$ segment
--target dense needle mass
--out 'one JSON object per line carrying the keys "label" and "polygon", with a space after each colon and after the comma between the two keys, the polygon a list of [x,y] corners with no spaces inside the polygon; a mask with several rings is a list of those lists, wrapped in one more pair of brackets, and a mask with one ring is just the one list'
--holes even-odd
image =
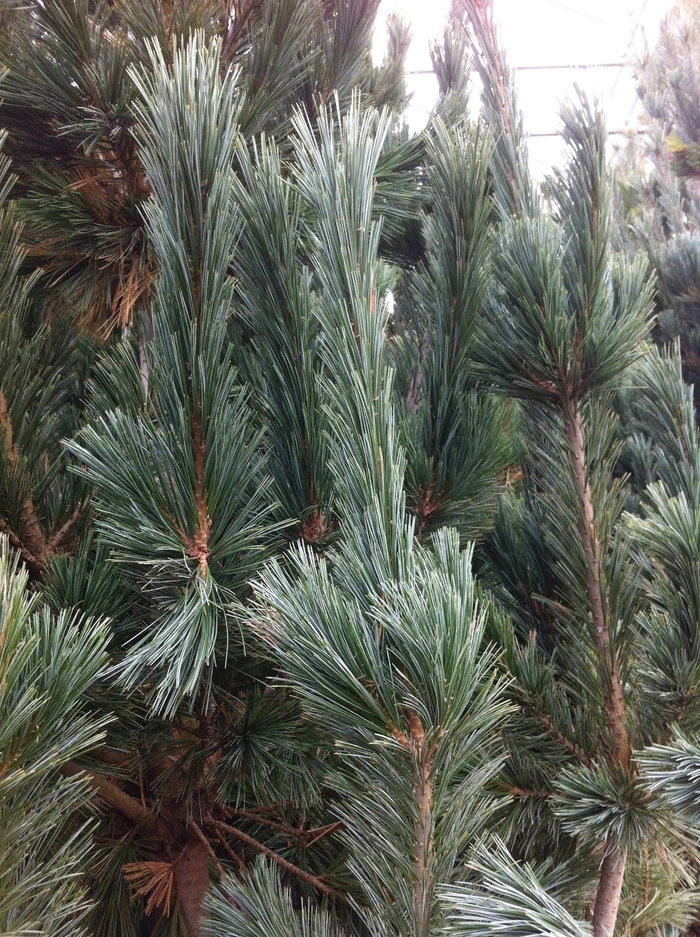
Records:
{"label": "dense needle mass", "polygon": [[[686,344],[664,344],[653,314],[663,298],[632,238],[606,162],[604,117],[583,98],[561,109],[568,159],[539,189],[532,181],[515,91],[484,0],[459,0],[433,57],[441,94],[425,133],[411,138],[402,122],[407,27],[394,18],[384,65],[373,67],[370,44],[378,0],[43,0],[7,3],[0,13],[3,139],[0,249],[0,933],[106,937],[602,937],[692,933],[697,924],[700,827],[700,454]],[[481,78],[480,114],[468,102],[470,69]]]}

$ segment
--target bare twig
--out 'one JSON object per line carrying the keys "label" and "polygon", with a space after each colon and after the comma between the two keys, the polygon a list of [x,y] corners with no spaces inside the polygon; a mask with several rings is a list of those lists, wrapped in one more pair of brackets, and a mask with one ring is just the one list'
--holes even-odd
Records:
{"label": "bare twig", "polygon": [[212,861],[222,881],[225,877],[223,868],[220,863],[209,841],[201,829],[195,821],[191,819],[190,824],[196,835],[200,839]]}
{"label": "bare twig", "polygon": [[85,513],[89,504],[89,497],[86,497],[76,509],[71,516],[51,537],[47,543],[47,552],[53,552],[71,531]]}
{"label": "bare twig", "polygon": [[257,840],[237,828],[209,816],[208,822],[228,835],[232,836],[271,859],[287,871],[297,876],[330,897],[338,899],[342,898],[341,894],[329,886],[319,878],[294,865],[276,852]]}

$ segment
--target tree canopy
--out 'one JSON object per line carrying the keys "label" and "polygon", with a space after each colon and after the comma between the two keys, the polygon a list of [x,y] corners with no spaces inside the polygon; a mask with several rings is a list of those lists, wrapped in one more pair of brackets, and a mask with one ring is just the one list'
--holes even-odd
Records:
{"label": "tree canopy", "polygon": [[[627,184],[608,167],[604,115],[583,97],[561,107],[567,160],[539,186],[533,183],[515,87],[484,0],[458,1],[432,56],[441,94],[425,131],[411,137],[404,123],[406,26],[394,18],[383,65],[370,57],[377,0],[23,0],[2,9],[0,285],[0,933],[110,937],[645,937],[690,934],[697,923],[700,826],[700,449],[686,347],[659,332],[659,296]],[[470,103],[471,75],[479,77],[480,101]]]}

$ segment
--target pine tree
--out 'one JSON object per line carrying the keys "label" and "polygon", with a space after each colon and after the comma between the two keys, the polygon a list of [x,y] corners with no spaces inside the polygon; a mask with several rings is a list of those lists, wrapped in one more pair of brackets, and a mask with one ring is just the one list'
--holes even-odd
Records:
{"label": "pine tree", "polygon": [[[522,487],[503,499],[492,534],[487,535],[484,577],[511,615],[514,628],[500,637],[520,710],[509,731],[504,783],[517,800],[507,826],[515,853],[545,862],[544,869],[559,878],[554,890],[571,906],[590,910],[594,933],[602,935],[622,926],[640,933],[663,922],[684,928],[694,912],[693,836],[687,838],[681,815],[653,796],[638,751],[673,734],[694,697],[683,675],[695,667],[695,616],[672,611],[667,592],[659,592],[660,582],[673,578],[684,608],[691,599],[660,545],[680,522],[675,509],[694,511],[695,486],[681,466],[697,458],[691,397],[683,388],[677,358],[648,351],[651,294],[639,258],[629,262],[612,254],[610,186],[605,167],[604,123],[585,103],[562,111],[564,137],[570,148],[569,164],[546,182],[547,211],[523,174],[524,147],[512,82],[494,44],[492,23],[482,4],[465,2],[483,82],[485,107],[507,140],[493,152],[496,196],[504,220],[496,262],[497,276],[477,353],[485,375],[501,392],[520,399]],[[622,474],[631,462],[633,475]]]}
{"label": "pine tree", "polygon": [[[286,151],[289,113],[299,103],[315,114],[334,88],[338,107],[346,107],[355,84],[366,84],[364,105],[402,94],[400,56],[406,33],[395,23],[393,61],[373,70],[367,53],[376,3],[256,5],[235,11],[239,38],[200,32],[185,50],[176,35],[135,47],[136,23],[120,24],[115,10],[70,1],[17,10],[3,47],[11,66],[5,85],[13,155],[20,174],[13,211],[25,221],[25,255],[15,246],[3,281],[3,529],[26,565],[45,605],[60,614],[107,614],[112,621],[111,670],[92,703],[97,721],[111,721],[107,743],[77,766],[67,743],[63,772],[86,776],[102,815],[86,882],[93,908],[88,926],[93,933],[197,932],[201,899],[209,881],[208,861],[238,864],[260,851],[273,855],[304,882],[324,883],[279,852],[280,830],[293,832],[304,867],[308,829],[326,812],[318,792],[318,731],[301,720],[295,700],[267,689],[269,666],[250,653],[251,638],[237,624],[249,577],[276,546],[319,508],[313,480],[291,513],[277,501],[266,430],[258,417],[270,409],[262,392],[254,399],[237,377],[234,356],[244,369],[252,336],[244,316],[243,280],[239,291],[241,342],[232,344],[229,328],[236,281],[228,274],[236,244],[243,254],[242,213],[233,199],[234,165],[253,167],[247,141],[265,125],[276,130]],[[156,282],[140,293],[139,342],[118,329],[100,352],[84,329],[110,327],[103,300],[122,273],[101,252],[105,236],[121,239],[125,228],[106,230],[92,198],[118,212],[125,172],[107,151],[121,132],[141,191],[129,208],[150,241],[127,231],[132,258],[119,246],[119,264],[163,263]],[[86,82],[109,60],[114,87],[124,87],[124,128],[106,107],[90,147],[84,137],[97,115],[74,100],[78,73],[59,68],[69,49]],[[392,213],[388,179],[402,178],[394,231],[400,236],[401,201],[416,147],[392,133],[383,156],[383,203]],[[51,258],[62,263],[54,233],[71,240],[69,264],[80,258],[79,278],[67,286],[50,268],[29,277],[18,294],[18,266],[35,268],[37,238],[50,245]],[[85,175],[102,188],[73,215],[59,217],[42,186],[49,180],[62,199],[82,198]],[[206,839],[191,810],[209,797],[232,832],[209,826]],[[203,12],[179,7],[184,35]],[[156,8],[143,4],[143,35],[151,36]],[[317,354],[301,390],[313,393]],[[296,242],[291,267],[305,280]],[[43,142],[36,133],[39,110],[46,118]],[[71,142],[63,132],[69,111],[74,122]],[[165,138],[180,146],[178,152],[159,149]],[[286,188],[281,168],[275,180],[281,192]],[[262,825],[247,808],[262,808]],[[124,445],[143,468],[138,475]],[[143,206],[158,187],[152,211]],[[293,457],[303,460],[304,437]],[[280,59],[280,40],[291,44]],[[16,51],[27,40],[21,63]],[[322,444],[322,428],[311,443]]]}
{"label": "pine tree", "polygon": [[[0,542],[0,910],[0,929],[7,934],[34,933],[59,934],[78,933],[88,907],[83,880],[84,862],[89,854],[92,823],[82,812],[91,794],[84,778],[62,777],[60,773],[70,759],[84,754],[103,742],[106,720],[92,713],[84,697],[105,677],[108,631],[105,623],[66,609],[54,617],[46,606],[40,607],[39,596],[27,594],[28,571],[19,565],[19,554],[10,550],[5,535]],[[41,380],[42,335],[23,345],[21,332],[32,282],[18,276],[22,255],[19,239],[21,230],[11,206],[5,204],[15,179],[8,175],[9,160],[3,156],[0,165],[0,308],[2,340],[0,347],[0,414],[3,502],[19,504],[18,521],[31,528],[34,506],[26,500],[28,463],[36,453],[19,455],[8,414],[15,417],[28,407],[24,420],[14,422],[19,436],[35,433],[45,444],[52,434],[53,401],[58,393],[56,382]],[[27,380],[26,366],[40,366],[21,394],[9,400],[3,394],[8,383]],[[30,406],[36,396],[45,407],[47,433],[40,434]]]}
{"label": "pine tree", "polygon": [[700,374],[698,366],[700,310],[696,299],[700,280],[700,210],[697,181],[700,170],[697,151],[700,144],[700,87],[697,76],[698,61],[697,52],[700,29],[700,8],[695,2],[677,3],[661,25],[656,47],[638,62],[637,88],[648,122],[647,131],[631,140],[622,155],[616,181],[618,237],[622,249],[644,251],[656,276],[657,332],[661,343],[680,338],[685,379],[696,384]]}
{"label": "pine tree", "polygon": [[[655,350],[646,264],[616,254],[603,118],[584,101],[562,112],[570,159],[539,194],[527,171],[527,147],[514,89],[485,3],[463,0],[434,52],[442,94],[425,135],[410,139],[393,109],[404,95],[398,54],[407,37],[395,23],[391,59],[377,71],[368,59],[373,3],[107,4],[46,0],[35,8],[8,7],[5,42],[8,141],[19,177],[15,203],[0,218],[0,369],[3,503],[0,773],[0,917],[7,932],[227,937],[491,935],[577,937],[684,930],[696,914],[697,813],[700,448],[677,346]],[[468,60],[482,79],[481,119],[466,115]]]}
{"label": "pine tree", "polygon": [[303,106],[312,113],[336,92],[346,100],[352,88],[361,87],[370,102],[399,108],[405,95],[402,73],[408,38],[406,26],[396,17],[391,22],[390,57],[377,69],[371,63],[371,33],[379,0],[144,0],[116,0],[94,3],[89,0],[51,0],[10,7],[0,38],[0,68],[5,67],[3,125],[9,132],[9,150],[19,177],[19,206],[27,225],[26,240],[31,260],[43,269],[47,299],[70,305],[83,324],[100,336],[135,324],[148,330],[146,313],[156,271],[144,233],[143,207],[152,190],[140,157],[140,144],[134,132],[134,105],[138,95],[131,68],[150,66],[150,44],[155,42],[168,58],[173,42],[197,29],[222,41],[222,66],[240,69],[239,87],[247,102],[238,128],[247,136],[270,130],[284,136],[294,107]]}

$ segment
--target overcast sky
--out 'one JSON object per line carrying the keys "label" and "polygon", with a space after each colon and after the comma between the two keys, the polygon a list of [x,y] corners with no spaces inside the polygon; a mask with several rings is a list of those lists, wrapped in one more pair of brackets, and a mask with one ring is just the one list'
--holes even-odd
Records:
{"label": "overcast sky", "polygon": [[[621,130],[636,125],[638,110],[631,69],[628,65],[645,40],[653,44],[660,22],[672,5],[672,0],[494,0],[494,11],[509,64],[515,68],[520,101],[531,137],[530,148],[533,172],[539,174],[558,161],[561,148],[559,137],[552,136],[558,129],[557,102],[572,94],[574,83],[581,85],[589,94],[598,96],[607,112],[609,130]],[[399,11],[413,23],[413,39],[407,66],[411,72],[431,68],[428,50],[429,40],[441,33],[451,0],[382,0],[376,41],[379,50],[385,35],[382,24],[388,12]],[[408,117],[412,129],[418,130],[424,125],[436,96],[436,81],[432,75],[409,75],[409,89],[413,95]],[[531,68],[545,65],[565,68]]]}

